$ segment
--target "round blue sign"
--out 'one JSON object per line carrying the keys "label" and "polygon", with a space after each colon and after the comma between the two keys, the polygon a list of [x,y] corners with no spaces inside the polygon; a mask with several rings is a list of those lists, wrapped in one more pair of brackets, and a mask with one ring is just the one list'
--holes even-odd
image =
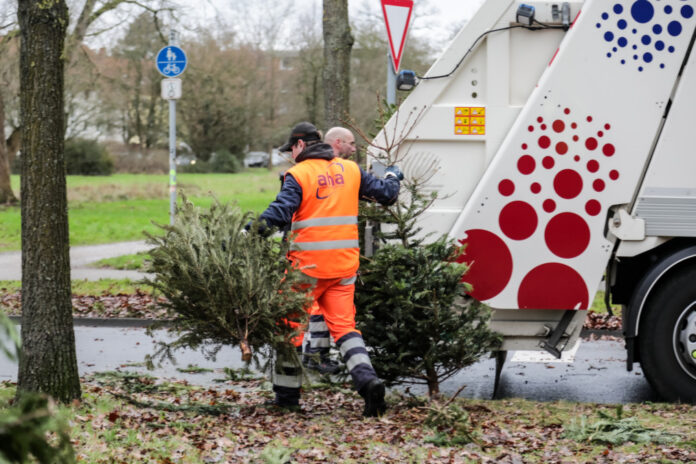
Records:
{"label": "round blue sign", "polygon": [[158,53],[156,59],[156,65],[159,72],[166,77],[175,77],[181,75],[187,67],[187,59],[186,55],[182,49],[176,46],[169,45],[162,48]]}

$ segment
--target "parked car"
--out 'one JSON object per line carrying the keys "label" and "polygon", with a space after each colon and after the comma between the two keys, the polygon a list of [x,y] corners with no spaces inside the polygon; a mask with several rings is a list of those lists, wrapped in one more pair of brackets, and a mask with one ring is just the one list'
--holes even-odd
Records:
{"label": "parked car", "polygon": [[268,165],[269,155],[268,153],[260,151],[252,151],[247,153],[244,159],[244,163],[245,167],[264,167]]}
{"label": "parked car", "polygon": [[192,165],[196,163],[196,157],[193,155],[184,155],[180,156],[176,156],[175,161],[176,165],[181,166],[185,166]]}

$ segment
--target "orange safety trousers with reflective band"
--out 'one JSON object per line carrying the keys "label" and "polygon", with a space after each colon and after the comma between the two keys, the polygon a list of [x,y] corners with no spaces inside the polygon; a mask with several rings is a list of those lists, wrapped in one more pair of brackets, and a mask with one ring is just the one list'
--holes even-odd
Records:
{"label": "orange safety trousers with reflective band", "polygon": [[[355,276],[346,278],[324,279],[317,279],[311,291],[313,301],[312,305],[307,311],[311,314],[322,314],[332,337],[335,342],[345,335],[352,332],[361,333],[355,327],[355,314],[356,310],[354,304]],[[296,346],[301,346],[304,337],[303,328],[298,322],[288,321],[287,323],[292,327],[302,329],[301,333],[290,341]]]}
{"label": "orange safety trousers with reflective band", "polygon": [[320,279],[345,278],[355,274],[359,266],[359,248],[357,218],[361,175],[359,166],[353,161],[335,158],[331,160],[311,159],[300,162],[288,171],[302,188],[302,201],[292,220],[291,231],[292,245],[288,257],[307,275]]}

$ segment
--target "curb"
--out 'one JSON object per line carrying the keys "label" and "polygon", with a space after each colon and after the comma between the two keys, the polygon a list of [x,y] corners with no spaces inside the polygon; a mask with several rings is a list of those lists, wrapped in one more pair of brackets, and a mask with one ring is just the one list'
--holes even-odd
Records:
{"label": "curb", "polygon": [[[162,324],[163,327],[169,327],[171,324],[166,320],[149,319],[127,318],[100,318],[78,317],[73,317],[73,327],[102,327],[125,328],[146,328],[156,324]],[[21,316],[9,316],[10,320],[17,324],[21,324]]]}
{"label": "curb", "polygon": [[613,336],[623,338],[624,334],[622,329],[582,329],[580,333],[580,337],[586,338],[592,335],[603,336]]}
{"label": "curb", "polygon": [[[73,317],[73,327],[103,327],[126,328],[146,328],[156,324],[160,324],[164,327],[171,327],[170,322],[166,320],[152,319],[126,318],[101,318],[79,317]],[[600,336],[613,336],[623,338],[623,333],[622,329],[607,330],[601,329],[582,329],[580,333],[580,338],[586,338],[593,335]],[[21,316],[9,316],[10,320],[17,324],[21,324]]]}

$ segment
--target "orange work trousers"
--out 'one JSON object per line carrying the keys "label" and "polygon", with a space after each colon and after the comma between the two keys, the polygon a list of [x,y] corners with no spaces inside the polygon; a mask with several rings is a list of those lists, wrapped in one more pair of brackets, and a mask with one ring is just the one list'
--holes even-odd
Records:
{"label": "orange work trousers", "polygon": [[[355,276],[347,278],[317,279],[311,291],[313,301],[306,311],[311,315],[323,315],[331,336],[335,342],[346,334],[353,332],[361,333],[355,327],[355,314],[356,310],[354,304]],[[292,340],[293,344],[298,347],[302,345],[305,330],[304,326],[301,333]]]}

